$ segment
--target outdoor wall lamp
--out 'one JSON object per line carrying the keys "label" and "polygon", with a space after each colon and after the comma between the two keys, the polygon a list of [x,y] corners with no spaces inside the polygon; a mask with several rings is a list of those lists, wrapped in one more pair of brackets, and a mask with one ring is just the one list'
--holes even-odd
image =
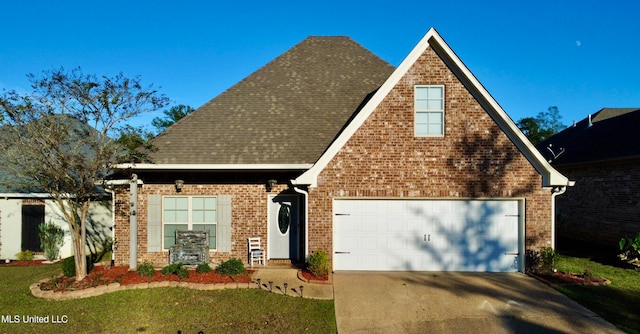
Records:
{"label": "outdoor wall lamp", "polygon": [[181,192],[182,188],[184,185],[184,181],[182,180],[175,180],[175,187],[177,192]]}
{"label": "outdoor wall lamp", "polygon": [[267,192],[271,192],[273,188],[277,183],[277,180],[273,179],[269,179],[271,180],[268,180],[265,186]]}

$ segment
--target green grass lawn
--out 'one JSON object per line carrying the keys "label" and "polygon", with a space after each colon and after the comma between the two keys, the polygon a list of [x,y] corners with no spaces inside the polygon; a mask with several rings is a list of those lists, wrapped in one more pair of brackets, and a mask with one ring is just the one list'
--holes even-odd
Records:
{"label": "green grass lawn", "polygon": [[[159,288],[116,292],[91,298],[66,301],[46,301],[30,295],[29,286],[33,282],[62,273],[59,265],[32,267],[0,267],[0,314],[4,318],[0,325],[0,333],[150,333],[199,333],[244,333],[249,332],[272,333],[336,333],[334,305],[332,300],[319,300],[288,297],[256,289],[242,289],[210,291],[201,291],[182,288]],[[49,324],[28,324],[22,323],[22,316],[49,317]],[[8,316],[19,315],[21,323],[7,323]],[[66,323],[51,324],[53,319],[67,320]]]}
{"label": "green grass lawn", "polygon": [[582,273],[587,270],[596,275],[609,279],[612,283],[608,286],[561,286],[556,289],[583,305],[624,331],[630,333],[640,333],[640,271],[618,267],[614,265],[604,264],[587,257],[573,257],[561,255],[556,267],[559,271],[574,273]]}

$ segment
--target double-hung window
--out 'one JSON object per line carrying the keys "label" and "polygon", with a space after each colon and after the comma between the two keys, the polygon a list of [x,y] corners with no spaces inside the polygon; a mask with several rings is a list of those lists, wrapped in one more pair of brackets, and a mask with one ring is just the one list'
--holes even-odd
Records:
{"label": "double-hung window", "polygon": [[197,196],[165,196],[163,199],[163,233],[164,241],[163,245],[164,249],[168,249],[175,244],[175,230],[201,230],[209,232],[209,246],[211,250],[216,249],[217,197]]}
{"label": "double-hung window", "polygon": [[415,108],[414,127],[416,136],[444,136],[444,85],[417,85],[415,88]]}

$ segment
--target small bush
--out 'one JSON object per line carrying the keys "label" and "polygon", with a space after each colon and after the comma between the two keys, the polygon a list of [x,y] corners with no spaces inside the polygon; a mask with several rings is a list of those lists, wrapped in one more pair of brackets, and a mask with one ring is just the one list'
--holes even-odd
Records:
{"label": "small bush", "polygon": [[190,275],[187,269],[183,267],[182,263],[177,262],[179,263],[174,263],[169,265],[162,268],[161,272],[163,275],[167,275],[174,274],[181,278],[181,279],[186,278]]}
{"label": "small bush", "polygon": [[555,263],[557,262],[558,257],[558,253],[554,249],[550,247],[540,249],[540,258],[543,272],[547,274],[552,273],[555,267]]}
{"label": "small bush", "polygon": [[308,270],[314,275],[318,277],[328,277],[329,263],[328,257],[325,251],[320,250],[315,252],[309,257],[308,262]]}
{"label": "small bush", "polygon": [[244,265],[241,260],[235,259],[230,259],[230,260],[223,262],[216,267],[216,272],[220,274],[233,276],[245,273],[246,271]]}
{"label": "small bush", "polygon": [[18,260],[33,260],[34,256],[34,252],[29,250],[25,250],[16,254]]}
{"label": "small bush", "polygon": [[182,279],[188,278],[189,277],[189,273],[187,269],[183,267],[182,267],[180,268],[179,268],[176,274]]}
{"label": "small bush", "polygon": [[145,261],[144,263],[138,265],[137,269],[137,273],[141,276],[147,276],[149,281],[150,280],[151,280],[155,272],[155,268],[153,266],[150,262]]}
{"label": "small bush", "polygon": [[[76,276],[75,259],[74,255],[63,260],[62,265],[63,276],[72,277]],[[93,269],[94,265],[89,256],[87,256],[87,273],[88,273]]]}
{"label": "small bush", "polygon": [[619,245],[620,249],[626,257],[631,259],[635,258],[640,257],[640,232],[635,238],[623,238],[619,241]]}
{"label": "small bush", "polygon": [[212,268],[206,263],[201,263],[196,267],[195,271],[200,274],[212,272]]}
{"label": "small bush", "polygon": [[49,261],[54,261],[58,259],[60,251],[60,249],[64,242],[64,232],[61,227],[51,222],[39,224],[38,226],[39,230],[40,244],[43,250],[45,258]]}

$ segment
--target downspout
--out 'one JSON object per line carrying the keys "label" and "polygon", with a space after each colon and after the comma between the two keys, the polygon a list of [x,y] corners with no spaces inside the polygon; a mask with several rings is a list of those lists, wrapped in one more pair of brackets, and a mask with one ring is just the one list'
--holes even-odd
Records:
{"label": "downspout", "polygon": [[305,233],[304,231],[305,236],[304,241],[305,249],[304,260],[306,261],[309,252],[308,247],[308,209],[308,196],[309,196],[308,192],[302,189],[298,186],[294,184],[292,184],[293,186],[293,190],[298,193],[303,195],[304,199],[304,216],[303,221],[304,227]]}
{"label": "downspout", "polygon": [[559,195],[561,195],[565,193],[567,188],[566,186],[561,186],[557,187],[553,187],[552,190],[552,194],[551,213],[552,213],[551,220],[551,249],[555,249],[555,239],[556,205],[556,201],[555,197]]}
{"label": "downspout", "polygon": [[133,173],[130,181],[130,243],[129,247],[130,255],[130,260],[129,262],[130,270],[136,269],[137,265],[137,230],[138,226],[137,213],[138,199],[137,201],[138,193],[138,189],[137,175]]}

